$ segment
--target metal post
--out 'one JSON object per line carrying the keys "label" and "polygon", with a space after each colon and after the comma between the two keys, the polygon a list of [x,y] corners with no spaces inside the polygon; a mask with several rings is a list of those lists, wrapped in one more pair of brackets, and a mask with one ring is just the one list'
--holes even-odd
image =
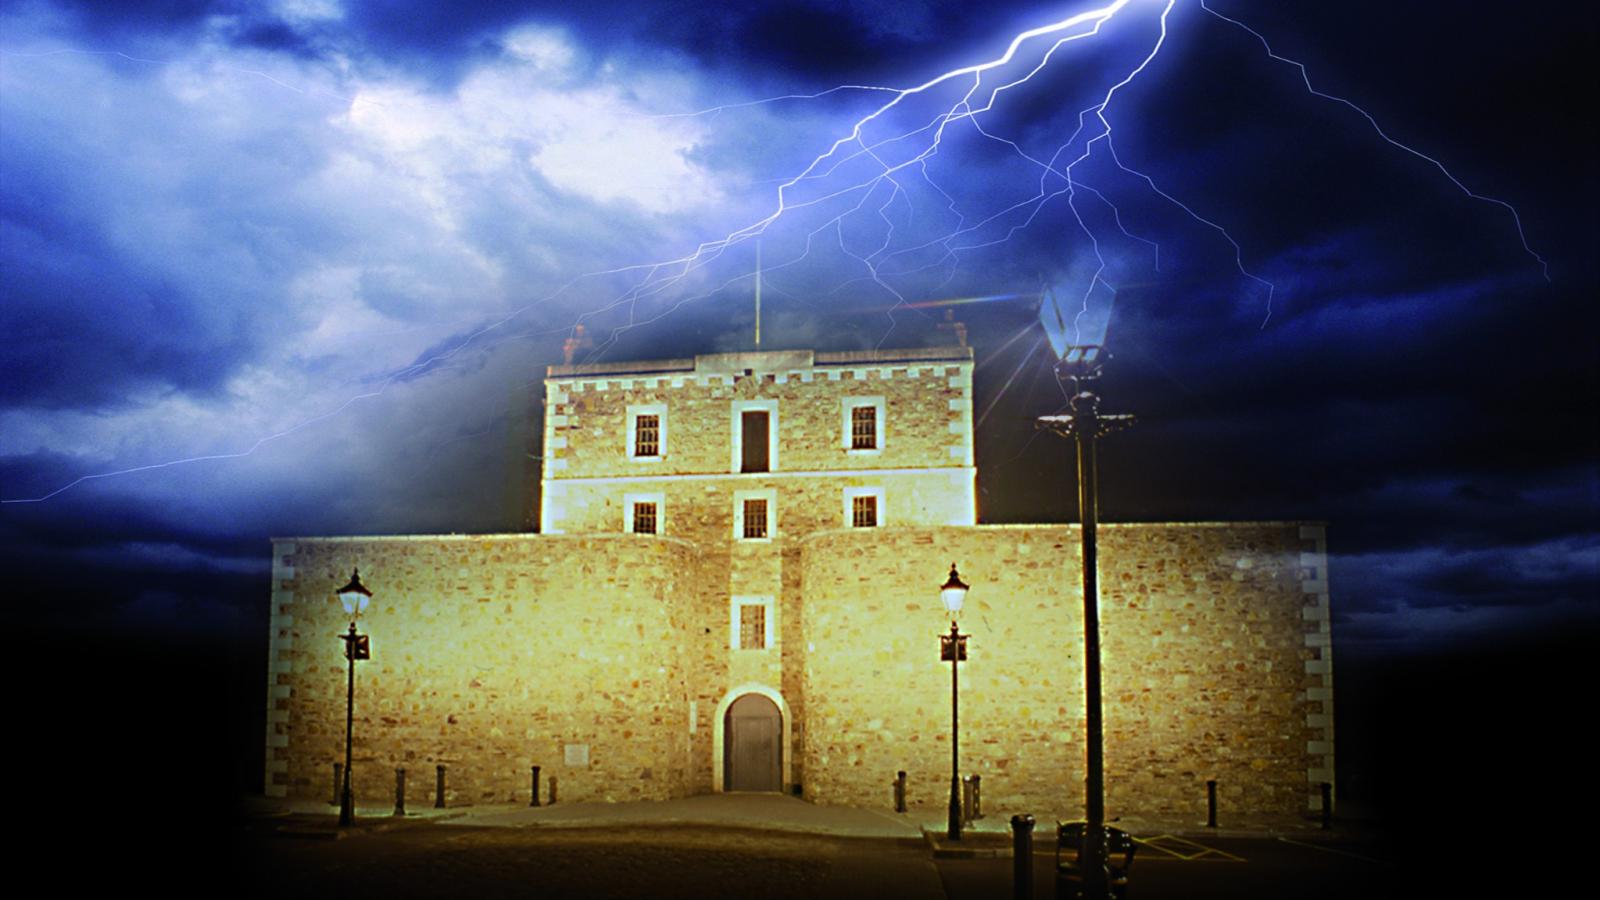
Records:
{"label": "metal post", "polygon": [[341,795],[339,826],[350,826],[353,822],[353,798],[351,790],[351,775],[353,728],[353,703],[356,650],[356,626],[353,620],[349,625],[346,651],[348,666],[347,699],[347,713],[344,773]]}
{"label": "metal post", "polygon": [[558,780],[556,776],[552,776],[549,780],[549,794],[548,805],[554,805],[557,801],[557,782]]}
{"label": "metal post", "polygon": [[1321,796],[1321,829],[1326,830],[1331,829],[1333,814],[1332,784],[1328,782],[1322,782],[1320,786]]}
{"label": "metal post", "polygon": [[952,672],[952,773],[949,802],[947,830],[947,838],[952,841],[960,840],[962,824],[961,781],[959,774],[959,698],[958,693],[959,635],[956,623],[952,621],[950,639]]}
{"label": "metal post", "polygon": [[1207,788],[1208,815],[1206,827],[1211,828],[1217,828],[1217,786],[1218,782],[1215,780],[1209,780],[1206,782]]}
{"label": "metal post", "polygon": [[1034,816],[1019,813],[1011,818],[1011,826],[1013,833],[1013,900],[1033,900],[1033,855],[1032,833],[1035,826]]}
{"label": "metal post", "polygon": [[443,765],[436,765],[436,797],[434,806],[441,809],[445,807],[445,787],[446,767]]}
{"label": "metal post", "polygon": [[342,762],[335,762],[333,765],[333,786],[330,804],[336,806],[340,804],[340,799],[342,792],[343,777],[342,776],[344,766]]}
{"label": "metal post", "polygon": [[539,794],[539,786],[540,766],[531,766],[531,777],[532,781],[530,807],[539,807],[541,804]]}
{"label": "metal post", "polygon": [[963,780],[963,825],[969,824],[976,819],[976,803],[975,792],[976,784],[971,775]]}
{"label": "metal post", "polygon": [[983,818],[981,806],[981,776],[975,774],[970,776],[971,794],[971,810],[969,820],[975,820]]}
{"label": "metal post", "polygon": [[398,817],[402,817],[406,814],[404,806],[406,771],[403,767],[396,767],[396,782],[395,805],[393,815]]}
{"label": "metal post", "polygon": [[1082,591],[1085,656],[1086,756],[1086,826],[1079,857],[1086,895],[1091,900],[1100,900],[1108,896],[1108,879],[1105,867],[1103,745],[1098,600],[1097,541],[1097,477],[1098,397],[1084,391],[1072,399],[1072,410],[1077,421],[1076,440],[1082,551]]}
{"label": "metal post", "polygon": [[1078,473],[1078,500],[1081,524],[1081,548],[1086,730],[1085,763],[1085,801],[1086,819],[1079,847],[1078,868],[1083,878],[1083,896],[1092,900],[1105,900],[1110,890],[1104,804],[1103,733],[1097,551],[1098,498],[1097,439],[1132,425],[1133,415],[1099,413],[1100,397],[1092,390],[1106,358],[1100,346],[1078,345],[1066,349],[1055,370],[1063,385],[1071,383],[1070,415],[1040,416],[1037,426],[1074,439]]}
{"label": "metal post", "polygon": [[897,772],[897,777],[894,783],[894,796],[895,810],[898,814],[907,812],[906,801],[907,772],[903,770]]}

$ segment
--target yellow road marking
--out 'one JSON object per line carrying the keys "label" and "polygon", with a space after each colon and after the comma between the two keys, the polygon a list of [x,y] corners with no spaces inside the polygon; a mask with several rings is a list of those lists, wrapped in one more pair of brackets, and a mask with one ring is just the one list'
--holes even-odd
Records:
{"label": "yellow road marking", "polygon": [[1168,857],[1186,861],[1192,861],[1205,859],[1238,862],[1247,862],[1244,858],[1176,835],[1165,834],[1152,837],[1134,837],[1135,843],[1161,853]]}

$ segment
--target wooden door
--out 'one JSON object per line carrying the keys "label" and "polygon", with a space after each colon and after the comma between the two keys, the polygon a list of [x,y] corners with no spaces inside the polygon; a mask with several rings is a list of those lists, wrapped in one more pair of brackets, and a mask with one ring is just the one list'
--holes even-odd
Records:
{"label": "wooden door", "polygon": [[727,710],[724,733],[724,789],[728,791],[782,791],[781,751],[782,747],[782,723],[780,710],[770,699],[758,694],[745,694],[733,702]]}

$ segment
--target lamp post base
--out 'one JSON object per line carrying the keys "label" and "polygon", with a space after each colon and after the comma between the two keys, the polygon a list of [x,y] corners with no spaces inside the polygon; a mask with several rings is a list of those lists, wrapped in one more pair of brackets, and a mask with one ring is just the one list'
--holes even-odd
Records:
{"label": "lamp post base", "polygon": [[952,776],[947,832],[947,840],[956,841],[961,839],[962,825],[962,812],[960,791],[961,787],[959,776]]}

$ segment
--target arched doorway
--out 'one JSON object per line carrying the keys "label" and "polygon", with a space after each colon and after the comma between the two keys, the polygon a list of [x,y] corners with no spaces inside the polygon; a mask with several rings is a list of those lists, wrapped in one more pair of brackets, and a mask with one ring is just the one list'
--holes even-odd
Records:
{"label": "arched doorway", "polygon": [[723,757],[724,765],[723,787],[728,791],[782,791],[782,747],[783,727],[781,711],[773,701],[759,693],[747,693],[735,699],[725,712]]}

